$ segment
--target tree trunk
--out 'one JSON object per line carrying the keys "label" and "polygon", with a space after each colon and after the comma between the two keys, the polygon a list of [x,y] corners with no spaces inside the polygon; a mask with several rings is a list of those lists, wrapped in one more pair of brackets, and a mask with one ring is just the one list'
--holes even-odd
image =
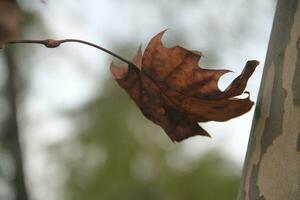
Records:
{"label": "tree trunk", "polygon": [[271,37],[267,54],[261,87],[256,108],[245,162],[243,172],[238,200],[300,200],[300,4],[299,0],[278,0]]}
{"label": "tree trunk", "polygon": [[[13,54],[13,49],[7,48],[4,52],[3,56],[6,60],[6,65],[7,79],[4,90],[4,97],[7,104],[8,113],[4,122],[2,129],[1,137],[0,141],[3,145],[12,158],[14,163],[15,173],[13,178],[10,183],[12,185],[16,200],[27,200],[28,196],[26,188],[24,179],[23,166],[22,154],[19,135],[19,131],[17,119],[17,97],[16,72],[17,66],[16,68],[15,60]],[[16,0],[0,0],[0,46],[3,46],[6,40],[15,39],[18,37],[18,25],[19,13],[17,5]]]}
{"label": "tree trunk", "polygon": [[14,193],[16,197],[16,200],[27,200],[28,196],[25,183],[23,169],[23,160],[21,146],[20,142],[19,129],[17,119],[17,102],[16,71],[16,66],[14,62],[13,54],[13,50],[5,50],[5,57],[7,61],[7,72],[8,76],[7,78],[6,89],[5,87],[6,92],[5,97],[8,105],[9,113],[6,118],[4,127],[3,128],[2,140],[5,148],[13,159],[15,167],[15,173],[14,177],[11,181],[13,188]]}

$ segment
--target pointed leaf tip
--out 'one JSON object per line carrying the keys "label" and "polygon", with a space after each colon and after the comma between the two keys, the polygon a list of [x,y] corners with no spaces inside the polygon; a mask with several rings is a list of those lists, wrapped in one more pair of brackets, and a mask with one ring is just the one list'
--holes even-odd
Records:
{"label": "pointed leaf tip", "polygon": [[140,45],[135,56],[136,57],[134,57],[132,62],[133,62],[134,65],[135,63],[136,67],[138,67],[141,71],[142,63],[142,45]]}
{"label": "pointed leaf tip", "polygon": [[123,64],[117,65],[112,62],[111,61],[110,70],[112,75],[114,79],[121,79],[127,75],[128,71],[128,66],[127,64]]}

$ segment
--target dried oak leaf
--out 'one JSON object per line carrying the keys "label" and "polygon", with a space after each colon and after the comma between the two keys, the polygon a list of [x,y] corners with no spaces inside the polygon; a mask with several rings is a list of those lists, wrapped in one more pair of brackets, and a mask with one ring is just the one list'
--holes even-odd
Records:
{"label": "dried oak leaf", "polygon": [[163,31],[155,36],[149,43],[143,55],[140,47],[132,63],[134,64],[118,65],[112,63],[110,68],[113,76],[121,87],[127,92],[141,110],[146,117],[163,128],[172,141],[181,141],[189,137],[197,135],[210,136],[207,132],[197,124],[198,122],[217,121],[225,121],[243,114],[249,111],[254,103],[248,98],[240,99],[235,97],[243,93],[250,75],[251,76],[259,62],[254,60],[248,61],[242,73],[223,91],[219,89],[217,84],[220,77],[230,70],[217,70],[203,69],[197,65],[203,53],[195,51],[190,51],[182,47],[178,46],[171,48],[167,48],[163,46],[161,39],[165,31]]}

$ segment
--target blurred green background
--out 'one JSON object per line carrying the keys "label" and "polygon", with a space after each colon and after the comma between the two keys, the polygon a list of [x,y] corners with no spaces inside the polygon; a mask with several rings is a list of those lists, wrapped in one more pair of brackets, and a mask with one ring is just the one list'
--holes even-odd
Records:
{"label": "blurred green background", "polygon": [[[0,51],[0,109],[1,113],[0,154],[0,200],[16,199],[20,185],[24,184],[28,194],[23,191],[20,199],[47,200],[120,200],[231,200],[236,198],[241,170],[246,150],[253,110],[244,116],[225,123],[208,123],[203,126],[213,135],[212,139],[197,136],[180,143],[172,143],[161,129],[145,118],[130,99],[111,77],[108,66],[112,58],[95,49],[77,44],[67,44],[55,49],[47,49],[41,46],[29,45],[14,45]],[[129,59],[133,56],[140,43],[145,47],[150,38],[162,30],[170,28],[163,40],[166,46],[180,45],[190,49],[202,50],[206,56],[199,65],[214,68],[226,68],[238,72],[221,79],[220,87],[224,88],[241,70],[248,59],[257,59],[262,62],[261,67],[251,79],[247,88],[251,93],[251,98],[255,100],[271,28],[275,4],[274,0],[261,1],[231,0],[227,1],[191,0],[186,1],[176,0],[149,1],[143,0],[115,0],[111,1],[99,0],[75,1],[67,0],[18,0],[20,20],[18,27],[22,39],[69,38],[79,38],[99,44]],[[15,113],[17,117],[17,133],[20,138],[6,139],[12,129],[6,127]],[[10,108],[11,98],[6,91],[13,90],[16,95],[16,111]],[[15,87],[9,87],[9,70],[12,66],[16,69],[14,75]],[[0,15],[0,38],[6,32],[1,26],[12,22]],[[20,161],[24,170],[25,183],[20,182],[18,170],[21,164],[15,160]],[[14,153],[13,149],[20,144],[21,152]]]}
{"label": "blurred green background", "polygon": [[[239,180],[239,168],[228,162],[216,152],[210,152],[197,159],[186,159],[181,152],[180,146],[170,143],[161,130],[143,117],[124,92],[119,89],[115,84],[108,82],[102,94],[86,106],[80,113],[78,123],[79,136],[75,138],[71,148],[62,144],[54,148],[55,155],[62,155],[60,163],[65,163],[67,180],[66,185],[66,199],[116,199],[164,199],[168,200],[199,199],[234,199],[237,192]],[[82,127],[83,120],[87,126]]]}

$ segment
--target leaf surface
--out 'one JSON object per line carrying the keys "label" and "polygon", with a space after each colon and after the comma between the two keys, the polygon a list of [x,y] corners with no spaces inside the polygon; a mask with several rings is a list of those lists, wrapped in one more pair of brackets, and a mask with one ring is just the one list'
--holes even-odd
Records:
{"label": "leaf surface", "polygon": [[251,60],[247,62],[241,74],[222,92],[218,87],[218,81],[221,76],[230,70],[217,70],[203,69],[197,65],[203,53],[196,51],[191,51],[179,46],[168,48],[164,47],[161,40],[165,30],[155,36],[149,43],[143,55],[140,47],[131,65],[121,65],[111,64],[111,71],[115,79],[118,83],[130,96],[146,117],[163,128],[172,141],[181,141],[189,137],[197,135],[210,136],[203,128],[199,126],[198,122],[217,121],[225,121],[239,116],[249,111],[253,107],[253,102],[248,98],[237,98],[235,97],[248,92],[244,92],[247,82],[250,77],[259,63],[257,60]]}

